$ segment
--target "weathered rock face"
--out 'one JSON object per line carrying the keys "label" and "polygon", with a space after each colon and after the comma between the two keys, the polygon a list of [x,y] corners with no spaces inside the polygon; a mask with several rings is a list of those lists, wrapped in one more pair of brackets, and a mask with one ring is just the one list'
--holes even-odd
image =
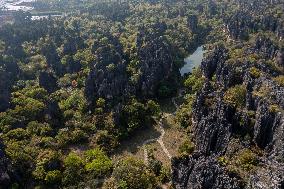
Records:
{"label": "weathered rock face", "polygon": [[4,111],[8,109],[10,105],[11,89],[13,84],[19,73],[19,68],[15,61],[12,59],[8,58],[4,58],[2,54],[0,56],[0,112]]}
{"label": "weathered rock face", "polygon": [[10,85],[7,79],[8,76],[9,75],[4,72],[0,71],[0,112],[5,111],[8,107],[9,109],[10,95]]}
{"label": "weathered rock face", "polygon": [[51,93],[55,91],[57,87],[57,81],[55,77],[54,77],[52,73],[48,72],[41,72],[39,76],[39,85],[45,89],[48,93]]}
{"label": "weathered rock face", "polygon": [[225,21],[227,24],[226,26],[228,31],[229,31],[231,37],[235,39],[245,39],[248,37],[248,33],[249,27],[254,27],[251,21],[252,19],[252,17],[248,14],[245,12],[237,12],[237,13],[233,15]]}
{"label": "weathered rock face", "polygon": [[279,0],[270,0],[272,1],[266,0],[268,1],[236,1],[240,9],[228,17],[224,19],[226,27],[230,34],[233,39],[248,39],[248,33],[252,31],[255,32],[261,30],[274,32],[278,37],[283,39],[284,35],[283,22],[280,17],[273,13],[264,15],[262,14],[265,10],[265,6],[267,9],[267,5],[273,5],[278,4],[283,7],[283,3]]}
{"label": "weathered rock face", "polygon": [[195,118],[197,122],[192,128],[193,135],[196,146],[196,150],[202,153],[207,155],[214,154],[220,154],[224,153],[229,142],[232,131],[232,126],[234,111],[224,104],[221,100],[217,101],[216,105],[213,109],[199,108],[204,106],[204,97],[199,96],[194,106],[195,110]]}
{"label": "weathered rock face", "polygon": [[117,39],[111,38],[114,44],[115,48],[111,48],[110,46],[106,45],[98,46],[94,45],[94,49],[93,50],[97,57],[97,61],[91,69],[90,73],[86,81],[86,88],[85,93],[88,100],[91,104],[96,98],[100,97],[111,100],[115,100],[115,99],[119,100],[122,96],[126,97],[130,90],[128,86],[128,79],[126,69],[126,63],[124,55],[122,48],[120,44]]}
{"label": "weathered rock face", "polygon": [[239,183],[238,178],[233,175],[228,174],[225,169],[218,164],[214,157],[209,157],[201,156],[197,154],[193,154],[192,156],[188,158],[183,160],[173,159],[172,163],[174,168],[173,169],[173,182],[174,186],[178,189],[216,189],[224,188],[240,189],[244,187]]}
{"label": "weathered rock face", "polygon": [[114,98],[123,96],[127,90],[128,80],[126,73],[126,65],[122,62],[115,64],[115,68],[111,68],[114,70],[108,70],[110,71],[105,70],[108,68],[101,69],[97,69],[96,66],[90,73],[86,83],[86,93],[88,98],[91,99],[95,97],[101,97],[107,99],[114,99]]}
{"label": "weathered rock face", "polygon": [[11,167],[10,167],[11,165],[9,161],[4,152],[4,147],[2,143],[0,141],[0,188],[8,188],[11,183],[10,171]]}
{"label": "weathered rock face", "polygon": [[[268,67],[260,61],[257,64],[246,62],[239,64],[231,65],[226,62],[228,58],[227,51],[224,47],[219,46],[202,62],[201,69],[206,81],[202,89],[197,95],[193,108],[193,124],[191,128],[192,139],[195,145],[195,152],[187,158],[176,158],[172,160],[173,180],[173,184],[177,189],[208,188],[216,188],[220,189],[231,188],[245,188],[249,189],[258,188],[278,189],[283,188],[284,178],[284,165],[283,161],[284,155],[284,119],[283,112],[279,111],[273,111],[270,104],[275,104],[283,109],[284,105],[283,100],[284,92],[284,88],[276,84],[268,75],[277,76],[278,73]],[[225,156],[231,151],[231,141],[243,132],[252,136],[250,140],[240,142],[240,149],[251,147],[254,144],[265,153],[268,154],[261,157],[259,165],[254,172],[250,172],[248,178],[245,182],[237,175],[229,171],[218,162],[218,158]],[[245,107],[241,110],[228,105],[224,101],[223,97],[227,89],[237,84],[241,84],[245,86],[247,91],[245,102]],[[256,53],[267,59],[272,59],[278,56],[279,49],[275,46],[267,39],[256,39],[256,44],[249,49],[246,53]],[[267,75],[256,78],[253,78],[249,71],[252,67],[256,67]],[[258,96],[254,92],[262,87],[266,87],[269,92],[269,97]],[[255,112],[254,122],[250,122],[247,113],[249,111]],[[215,87],[209,82],[214,74],[216,74],[216,82]],[[235,70],[239,71],[237,80]]]}
{"label": "weathered rock face", "polygon": [[268,38],[264,36],[258,36],[255,42],[254,48],[253,46],[251,50],[251,51],[260,55],[267,59],[271,58],[276,57],[277,53],[279,52],[279,48]]}
{"label": "weathered rock face", "polygon": [[191,15],[190,17],[189,15],[188,21],[187,19],[188,25],[190,30],[194,33],[197,31],[198,27],[198,17],[195,15]]}
{"label": "weathered rock face", "polygon": [[277,54],[277,62],[278,66],[283,67],[284,67],[284,56],[283,58],[284,54],[284,49],[280,50],[279,50]]}
{"label": "weathered rock face", "polygon": [[[159,85],[164,82],[171,80],[173,82],[171,86],[174,86],[178,78],[178,72],[179,74],[178,68],[175,67],[174,63],[174,59],[171,52],[173,52],[170,45],[166,43],[166,41],[163,37],[158,34],[163,33],[167,26],[161,23],[154,27],[158,29],[157,33],[149,34],[142,29],[139,34],[137,44],[139,64],[138,69],[140,70],[141,74],[138,80],[137,94],[138,96],[151,97],[156,96],[158,91]],[[175,80],[171,78],[176,78]]]}
{"label": "weathered rock face", "polygon": [[[211,58],[206,59],[201,63],[201,67],[203,74],[206,78],[212,78],[214,73],[215,73],[218,66],[218,74],[216,73],[216,75],[220,76],[226,74],[221,74],[222,70],[221,70],[224,65],[224,64],[227,59],[227,50],[223,47],[219,47],[221,48],[216,48],[212,53],[210,57]],[[227,79],[222,79],[225,80]]]}
{"label": "weathered rock face", "polygon": [[[86,88],[85,93],[88,100],[90,102],[99,97],[119,102],[125,98],[135,95],[141,98],[156,97],[159,89],[161,87],[162,83],[171,82],[171,86],[176,86],[179,77],[179,70],[175,65],[171,47],[161,35],[166,29],[166,25],[162,23],[158,23],[155,27],[156,32],[152,33],[148,33],[145,29],[140,29],[140,33],[138,34],[136,43],[137,51],[137,56],[134,58],[137,59],[137,65],[127,65],[129,57],[122,51],[122,47],[118,39],[112,36],[107,36],[113,45],[113,47],[105,45],[101,42],[94,45],[93,51],[96,56],[96,62],[92,68],[91,66],[91,71],[86,81]],[[137,72],[135,73],[130,73],[127,68],[129,66]]]}

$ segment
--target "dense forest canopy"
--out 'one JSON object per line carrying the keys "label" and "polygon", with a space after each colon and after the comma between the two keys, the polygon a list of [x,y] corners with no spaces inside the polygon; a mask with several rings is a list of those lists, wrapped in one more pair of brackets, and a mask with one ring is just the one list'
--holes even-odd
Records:
{"label": "dense forest canopy", "polygon": [[[178,177],[178,170],[188,159],[192,153],[199,152],[207,157],[216,152],[217,164],[232,173],[234,184],[244,188],[251,170],[257,169],[260,157],[264,156],[272,138],[277,147],[271,147],[283,161],[283,143],[270,134],[267,138],[263,133],[272,133],[269,124],[258,130],[254,130],[258,122],[274,122],[274,131],[283,123],[283,103],[284,71],[283,54],[284,17],[283,9],[284,4],[283,0],[182,0],[132,0],[128,1],[78,0],[38,0],[32,3],[35,9],[31,12],[18,11],[13,13],[13,23],[0,25],[0,188],[109,188],[138,189],[159,188],[170,182],[177,188],[196,188],[187,183],[194,183]],[[180,106],[175,114],[175,120],[188,136],[188,140],[179,147],[180,155],[173,161],[172,172],[154,157],[150,158],[149,164],[129,156],[117,162],[112,158],[120,144],[150,125],[154,125],[163,113],[160,106],[166,100],[170,101],[182,90],[184,94]],[[184,65],[184,58],[193,52],[199,45],[204,45],[208,51],[200,67],[182,77],[179,71]],[[32,19],[32,13],[42,13],[60,12],[63,16]],[[223,125],[234,125],[230,129],[230,136],[223,140]],[[209,124],[215,132],[198,135]],[[221,143],[225,145],[230,141],[230,154],[226,153]],[[266,117],[259,117],[259,111],[264,112],[270,112]],[[227,116],[225,121],[219,117],[223,112]],[[215,184],[216,178],[210,188],[219,188]],[[206,142],[217,137],[215,142]],[[231,147],[232,143],[241,149]],[[218,124],[218,129],[212,125]]]}

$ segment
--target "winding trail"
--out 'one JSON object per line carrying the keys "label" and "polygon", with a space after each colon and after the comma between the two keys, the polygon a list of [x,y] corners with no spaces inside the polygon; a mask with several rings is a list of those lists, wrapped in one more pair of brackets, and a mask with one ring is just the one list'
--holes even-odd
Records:
{"label": "winding trail", "polygon": [[164,114],[163,114],[158,123],[158,124],[160,131],[161,135],[157,138],[147,140],[143,143],[144,149],[144,161],[147,165],[148,163],[148,155],[147,144],[154,143],[154,142],[158,142],[160,145],[165,154],[168,158],[170,161],[172,158],[172,157],[168,150],[164,144],[163,140],[165,133],[165,131],[163,127],[164,126],[163,121],[167,116]]}
{"label": "winding trail", "polygon": [[[147,165],[149,161],[148,158],[148,154],[147,145],[151,143],[158,142],[160,145],[164,153],[168,158],[170,160],[172,159],[172,155],[170,154],[163,141],[163,140],[165,133],[163,120],[167,118],[170,114],[163,113],[160,119],[159,120],[158,124],[160,131],[161,135],[157,138],[150,139],[146,140],[143,144],[144,148],[144,161],[146,165]],[[176,109],[176,111],[179,107],[177,103],[176,104],[176,99],[182,96],[182,91],[181,89],[178,93],[178,96],[171,98],[171,101],[174,105]],[[176,113],[175,111],[174,114]]]}

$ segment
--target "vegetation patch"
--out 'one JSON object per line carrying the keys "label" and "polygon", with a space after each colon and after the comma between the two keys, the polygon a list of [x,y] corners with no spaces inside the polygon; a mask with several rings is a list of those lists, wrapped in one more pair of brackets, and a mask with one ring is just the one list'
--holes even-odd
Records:
{"label": "vegetation patch", "polygon": [[246,89],[244,85],[237,85],[233,87],[228,89],[225,93],[224,96],[224,101],[232,106],[236,108],[241,108],[245,106],[246,94]]}

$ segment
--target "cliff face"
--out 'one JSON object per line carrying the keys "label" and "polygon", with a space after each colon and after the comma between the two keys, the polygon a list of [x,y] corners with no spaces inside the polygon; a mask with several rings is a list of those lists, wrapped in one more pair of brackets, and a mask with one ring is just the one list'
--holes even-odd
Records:
{"label": "cliff face", "polygon": [[10,105],[11,91],[12,86],[16,78],[19,73],[19,68],[17,64],[12,60],[7,59],[9,58],[3,58],[2,54],[1,56],[0,54],[0,112],[4,111],[9,108]]}
{"label": "cliff face", "polygon": [[104,45],[102,41],[94,44],[93,52],[96,56],[96,61],[92,67],[86,82],[86,88],[85,93],[88,100],[90,102],[100,97],[118,102],[120,102],[129,97],[134,95],[143,99],[151,97],[156,97],[162,84],[171,82],[171,85],[176,86],[179,78],[179,70],[177,66],[174,62],[175,60],[173,53],[172,47],[162,35],[167,26],[163,23],[159,23],[154,27],[155,31],[154,33],[150,33],[144,28],[140,28],[133,50],[132,58],[123,51],[122,45],[116,37],[108,36],[110,42],[113,46]]}
{"label": "cliff face", "polygon": [[269,31],[275,33],[279,38],[283,38],[284,35],[283,22],[275,12],[275,10],[270,12],[264,15],[260,13],[266,12],[267,6],[264,6],[265,4],[270,6],[270,8],[276,5],[282,6],[282,12],[283,10],[283,2],[277,1],[263,1],[261,2],[257,1],[253,2],[245,1],[241,2],[241,1],[237,2],[239,5],[239,10],[224,19],[226,29],[227,29],[230,35],[234,39],[247,39],[250,32],[254,32],[261,31]]}
{"label": "cliff face", "polygon": [[8,77],[8,74],[5,73],[0,71],[0,112],[4,111],[9,107],[10,95],[10,83],[6,81],[6,77]]}
{"label": "cliff face", "polygon": [[128,81],[126,69],[127,65],[126,64],[124,52],[123,54],[121,45],[117,39],[113,37],[108,37],[108,40],[113,44],[113,48],[109,45],[105,44],[105,42],[101,42],[94,44],[93,52],[96,56],[96,61],[92,67],[88,77],[86,81],[86,88],[85,93],[87,98],[90,103],[97,98],[100,97],[107,99],[114,100],[115,98],[119,98],[129,93],[128,88]]}
{"label": "cliff face", "polygon": [[171,47],[167,42],[167,40],[161,35],[167,27],[161,23],[156,26],[157,33],[151,34],[145,31],[141,30],[139,35],[137,39],[137,44],[139,64],[138,68],[141,74],[140,74],[137,87],[136,86],[138,96],[142,95],[144,97],[153,97],[157,96],[157,92],[159,89],[161,83],[171,81],[174,87],[177,83],[177,79],[172,78],[178,78],[178,74],[179,72],[177,68],[174,64],[174,58]]}
{"label": "cliff face", "polygon": [[2,142],[0,142],[0,188],[8,188],[8,187],[11,183],[11,176],[10,176],[12,172],[11,168],[11,164],[9,160],[6,156]]}
{"label": "cliff face", "polygon": [[[220,188],[268,188],[279,189],[284,187],[284,165],[283,161],[284,155],[283,151],[284,139],[284,116],[282,111],[284,106],[284,88],[272,79],[282,74],[278,69],[278,71],[269,66],[262,59],[257,62],[246,60],[229,63],[230,55],[228,51],[225,47],[219,46],[202,62],[201,69],[206,80],[202,89],[197,95],[193,108],[193,123],[191,127],[191,133],[193,141],[195,145],[195,152],[187,158],[176,158],[172,160],[173,180],[173,184],[177,189],[194,188]],[[256,53],[266,60],[277,60],[277,56],[283,53],[278,47],[274,45],[266,37],[259,37],[254,41],[256,42],[244,51],[248,57],[251,53]],[[240,85],[244,87],[245,93],[242,107],[233,106],[225,101],[228,94],[228,89]],[[242,153],[243,149],[257,149],[258,153],[255,158],[258,163],[250,167],[252,170],[246,169],[240,170],[242,166],[243,157]],[[274,63],[282,66],[283,60],[278,60]],[[257,74],[252,71],[257,69],[262,74]],[[214,83],[212,80],[212,76],[216,76]],[[238,99],[242,93],[237,94]]]}

